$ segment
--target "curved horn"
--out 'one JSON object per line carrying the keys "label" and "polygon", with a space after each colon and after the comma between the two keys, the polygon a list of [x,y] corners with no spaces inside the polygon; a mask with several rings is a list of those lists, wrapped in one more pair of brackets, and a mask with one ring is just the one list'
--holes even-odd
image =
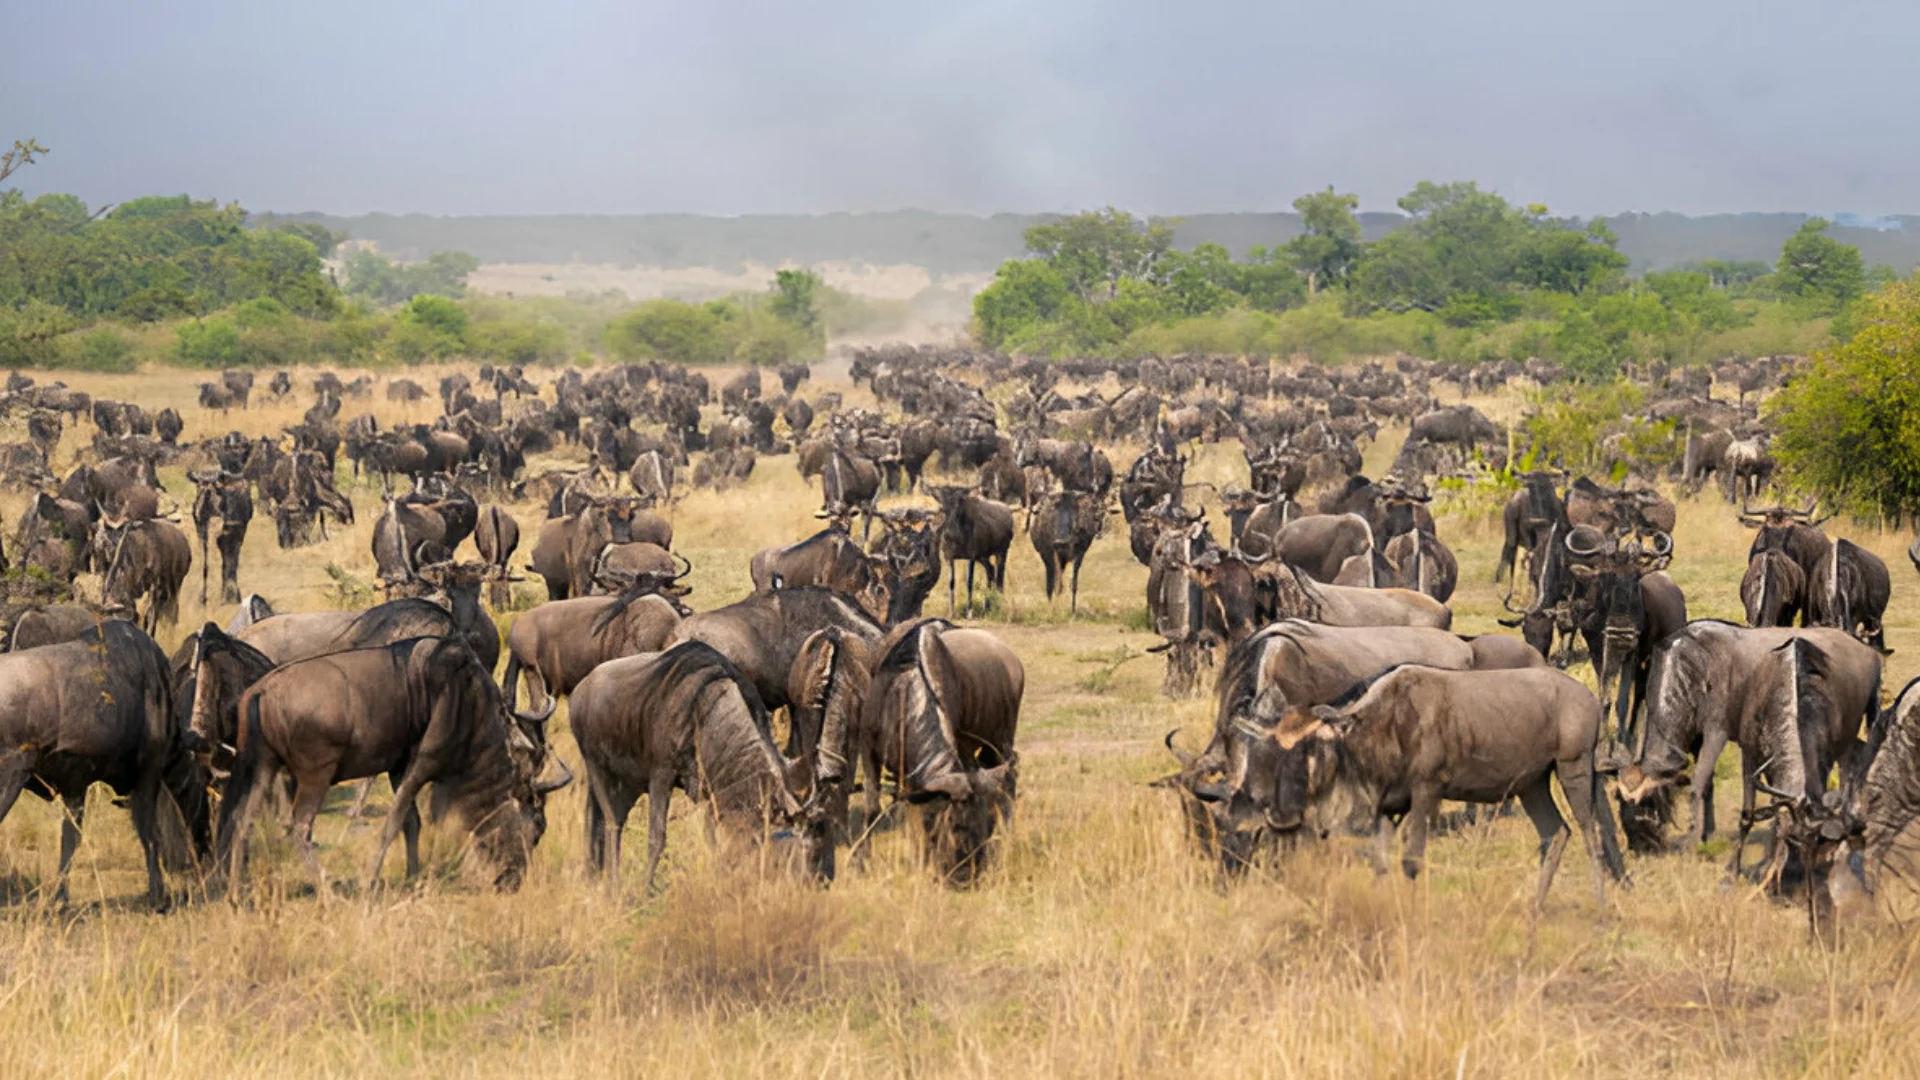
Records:
{"label": "curved horn", "polygon": [[1170,752],[1180,763],[1184,770],[1191,770],[1198,759],[1197,755],[1185,753],[1176,746],[1174,741],[1179,732],[1178,728],[1167,731],[1165,738],[1165,745]]}
{"label": "curved horn", "polygon": [[682,568],[679,573],[673,575],[670,580],[677,581],[691,573],[693,568],[691,562],[683,556],[677,552],[670,552],[671,557],[681,564]]}
{"label": "curved horn", "polygon": [[1592,527],[1581,525],[1570,530],[1564,542],[1566,549],[1572,554],[1583,557],[1599,554],[1606,550],[1607,545],[1606,538]]}
{"label": "curved horn", "polygon": [[543,711],[537,713],[520,711],[516,708],[512,710],[514,717],[525,723],[537,725],[544,725],[553,715],[557,708],[557,695],[549,694],[547,698],[547,703]]}
{"label": "curved horn", "polygon": [[1674,543],[1671,535],[1665,532],[1655,532],[1652,537],[1650,547],[1651,554],[1657,558],[1665,558],[1671,555],[1674,547]]}
{"label": "curved horn", "polygon": [[559,779],[547,781],[536,781],[533,788],[535,794],[544,795],[565,787],[573,781],[574,774],[563,758],[555,755],[553,759],[560,768],[563,775]]}

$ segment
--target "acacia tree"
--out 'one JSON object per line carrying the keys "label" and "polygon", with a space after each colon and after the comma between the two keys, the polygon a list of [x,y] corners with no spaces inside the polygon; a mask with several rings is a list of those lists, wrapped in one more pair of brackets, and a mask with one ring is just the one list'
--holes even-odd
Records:
{"label": "acacia tree", "polygon": [[1857,332],[1850,341],[1814,355],[1812,369],[1771,399],[1769,413],[1778,433],[1772,445],[1785,473],[1795,485],[1818,496],[1830,506],[1857,515],[1903,520],[1920,514],[1920,287],[1898,282],[1860,301]]}
{"label": "acacia tree", "polygon": [[1127,212],[1109,207],[1099,211],[1091,211],[1028,228],[1023,236],[1028,249],[1046,261],[1083,302],[1110,301],[1118,296],[1122,281],[1132,280],[1158,283],[1160,264],[1172,247],[1175,222],[1158,219],[1140,219]]}

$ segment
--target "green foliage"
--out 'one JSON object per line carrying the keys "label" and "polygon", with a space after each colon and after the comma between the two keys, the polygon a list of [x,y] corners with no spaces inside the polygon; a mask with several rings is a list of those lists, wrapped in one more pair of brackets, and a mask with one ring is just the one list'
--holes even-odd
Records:
{"label": "green foliage", "polygon": [[40,156],[48,152],[47,148],[42,146],[32,139],[23,141],[15,140],[10,149],[0,154],[0,181],[4,181],[20,168],[33,163]]}
{"label": "green foliage", "polygon": [[1773,289],[1780,297],[1801,302],[1828,315],[1834,313],[1865,292],[1865,273],[1860,250],[1824,235],[1829,223],[1822,218],[1809,219],[1783,246],[1774,276]]}
{"label": "green foliage", "polygon": [[413,297],[395,318],[389,342],[395,356],[406,364],[441,361],[468,352],[468,319],[465,310],[451,298],[429,294],[421,294]]}
{"label": "green foliage", "polygon": [[1361,227],[1355,213],[1358,207],[1358,196],[1350,193],[1337,193],[1330,184],[1325,191],[1302,195],[1291,204],[1301,216],[1304,233],[1284,246],[1286,256],[1305,278],[1308,292],[1345,285],[1364,252]]}
{"label": "green foliage", "polygon": [[782,269],[776,272],[774,283],[774,294],[769,303],[769,308],[776,317],[804,331],[813,331],[821,320],[815,296],[824,286],[819,276],[807,270]]}
{"label": "green foliage", "polygon": [[480,266],[479,261],[467,253],[442,251],[431,254],[423,263],[395,263],[377,252],[362,250],[348,255],[344,267],[347,278],[346,290],[349,295],[364,296],[376,303],[386,305],[405,303],[417,295],[428,294],[457,298],[464,295],[466,278]]}
{"label": "green foliage", "polygon": [[1077,302],[1064,279],[1048,262],[1037,259],[1014,259],[1002,264],[995,274],[994,281],[975,297],[974,308],[976,335],[985,347],[992,349],[1010,348],[1014,339],[1035,327],[1059,321],[1069,303]]}
{"label": "green foliage", "polygon": [[1818,493],[1833,507],[1860,516],[1882,515],[1899,521],[1920,514],[1920,286],[1900,282],[1866,298],[1856,316],[1857,328],[1851,340],[1815,355],[1812,370],[1769,399],[1769,413],[1777,434],[1772,447],[1790,481],[1804,490]]}
{"label": "green foliage", "polygon": [[178,356],[187,365],[210,369],[219,369],[240,365],[243,359],[240,330],[231,318],[217,316],[180,323],[176,329]]}
{"label": "green foliage", "polygon": [[1123,280],[1158,281],[1158,265],[1172,248],[1174,222],[1154,219],[1141,220],[1126,212],[1109,207],[1028,228],[1023,236],[1028,249],[1053,267],[1073,294],[1086,303],[1116,298]]}
{"label": "green foliage", "polygon": [[1530,412],[1521,425],[1523,467],[1551,465],[1575,471],[1588,471],[1632,462],[1654,470],[1678,460],[1683,448],[1673,420],[1650,424],[1635,416],[1645,406],[1645,392],[1635,384],[1616,380],[1602,385],[1557,387],[1536,399]]}
{"label": "green foliage", "polygon": [[345,230],[332,229],[318,222],[307,220],[280,220],[268,215],[261,223],[261,227],[268,230],[284,232],[308,241],[322,259],[329,258],[340,243],[349,238]]}
{"label": "green foliage", "polygon": [[137,369],[138,363],[132,342],[121,332],[111,327],[102,326],[73,336],[62,342],[68,346],[66,366],[76,370],[103,373],[129,373]]}
{"label": "green foliage", "polygon": [[722,364],[731,358],[734,343],[725,318],[713,305],[698,305],[670,299],[658,299],[642,303],[635,310],[613,322],[607,330],[607,347],[620,360],[632,360],[654,358],[694,365]]}

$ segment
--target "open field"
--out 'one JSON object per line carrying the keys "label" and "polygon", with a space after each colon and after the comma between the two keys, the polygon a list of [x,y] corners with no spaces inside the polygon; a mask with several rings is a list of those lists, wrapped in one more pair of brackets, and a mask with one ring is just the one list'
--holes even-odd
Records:
{"label": "open field", "polygon": [[[1008,593],[988,620],[1027,665],[1020,805],[995,867],[973,891],[947,891],[914,864],[907,829],[879,834],[871,863],[822,890],[765,878],[710,851],[691,803],[677,798],[660,895],[644,895],[633,858],[617,895],[585,873],[581,784],[548,802],[549,830],[520,893],[495,896],[458,872],[459,836],[428,827],[426,883],[382,892],[320,901],[290,849],[273,839],[246,904],[188,902],[164,917],[144,909],[139,851],[126,815],[96,791],[64,915],[45,904],[60,825],[49,805],[23,798],[0,832],[0,1076],[281,1075],[1072,1076],[1494,1077],[1670,1073],[1721,1076],[1920,1076],[1920,935],[1894,917],[1854,922],[1834,954],[1809,941],[1804,912],[1721,880],[1725,848],[1630,862],[1635,884],[1596,907],[1577,842],[1537,927],[1530,924],[1534,833],[1518,815],[1435,838],[1422,879],[1381,878],[1345,849],[1309,851],[1225,890],[1187,847],[1173,794],[1146,786],[1171,767],[1159,737],[1178,725],[1193,746],[1211,722],[1212,700],[1166,702],[1144,622],[1145,574],[1114,527],[1086,560],[1078,620],[1041,596],[1041,566],[1024,534],[1015,537]],[[676,547],[694,563],[692,606],[716,607],[748,592],[747,558],[761,547],[806,536],[819,497],[778,457],[764,460],[743,490],[689,494],[675,509]],[[240,581],[287,611],[341,602],[334,566],[363,585],[373,579],[368,543],[379,492],[343,479],[360,524],[315,547],[281,552],[264,517],[250,531]],[[1696,616],[1736,617],[1748,533],[1712,494],[1681,506],[1673,573]],[[297,422],[311,395],[222,417],[194,406],[195,378],[176,372],[66,380],[96,395],[182,410],[189,440],[229,430],[263,433]],[[1498,518],[1449,515],[1438,526],[1462,564],[1456,630],[1492,631],[1503,591],[1489,583],[1499,546]],[[1876,550],[1894,572],[1887,696],[1920,670],[1920,587],[1904,555],[1906,537],[1833,522],[1827,528]],[[314,831],[330,874],[358,871],[377,826],[348,820],[338,796]],[[1236,444],[1208,448],[1188,478],[1223,483],[1245,477]],[[200,607],[197,564],[164,647],[229,607]],[[377,390],[342,410],[403,419]],[[1403,432],[1387,431],[1367,455],[1375,471],[1390,460]],[[1724,783],[1722,822],[1735,820],[1739,785]],[[561,713],[553,728],[560,753],[577,762]],[[0,496],[9,532],[26,496]],[[539,507],[512,507],[530,538]],[[162,474],[177,497],[189,490],[178,467]],[[91,429],[69,432],[57,466]],[[1504,419],[1518,399],[1481,403]],[[540,595],[532,581],[516,587],[522,605]],[[944,581],[926,611],[945,612]]]}

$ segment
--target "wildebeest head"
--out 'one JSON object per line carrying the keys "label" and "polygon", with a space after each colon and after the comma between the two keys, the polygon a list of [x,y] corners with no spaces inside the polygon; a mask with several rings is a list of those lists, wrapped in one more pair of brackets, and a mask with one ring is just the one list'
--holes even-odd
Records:
{"label": "wildebeest head", "polygon": [[1366,832],[1372,826],[1379,794],[1366,785],[1354,770],[1342,768],[1347,739],[1353,729],[1352,720],[1338,707],[1322,705],[1309,708],[1289,707],[1273,731],[1271,740],[1301,763],[1306,825],[1324,837],[1338,830],[1354,834]]}

